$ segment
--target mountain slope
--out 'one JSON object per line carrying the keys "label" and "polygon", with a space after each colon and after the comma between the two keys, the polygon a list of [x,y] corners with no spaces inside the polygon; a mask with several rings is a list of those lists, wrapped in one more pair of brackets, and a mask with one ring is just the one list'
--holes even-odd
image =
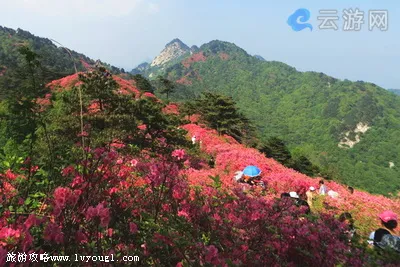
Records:
{"label": "mountain slope", "polygon": [[[78,71],[82,71],[92,67],[96,62],[84,55],[70,50],[73,60],[66,49],[56,46],[50,39],[38,37],[27,31],[20,29],[15,30],[0,26],[0,76],[6,75],[8,70],[15,68],[22,62],[23,58],[18,52],[18,48],[22,46],[28,46],[33,51],[39,55],[42,66],[47,70],[48,82],[52,80],[60,78],[70,74],[75,73],[74,65],[73,63],[75,62]],[[100,62],[115,73],[120,73],[121,70],[113,66]]]}
{"label": "mountain slope", "polygon": [[[249,165],[255,165],[261,168],[263,180],[267,185],[269,193],[268,198],[279,197],[282,192],[295,191],[300,195],[304,195],[310,186],[318,187],[318,179],[314,179],[285,167],[279,163],[272,159],[267,158],[261,153],[254,149],[245,147],[237,142],[230,136],[220,136],[213,130],[206,129],[200,125],[192,124],[188,124],[183,127],[189,132],[189,137],[194,135],[203,142],[201,148],[209,154],[216,155],[215,160],[215,168],[196,170],[190,169],[185,172],[190,182],[194,184],[201,184],[205,182],[209,176],[219,175],[224,186],[232,188],[236,186],[233,180],[236,171],[240,170]],[[392,210],[398,213],[400,212],[400,204],[399,199],[395,200],[380,196],[375,196],[368,193],[356,190],[354,194],[350,194],[346,187],[333,181],[328,181],[326,184],[329,190],[333,190],[339,193],[340,197],[336,199],[328,197],[323,200],[334,209],[336,214],[343,212],[350,212],[355,220],[362,236],[366,236],[372,231],[379,226],[379,221],[371,218],[376,218],[376,213],[382,210]],[[328,209],[323,211],[328,213]]]}
{"label": "mountain slope", "polygon": [[165,69],[166,74],[178,83],[185,85],[183,91],[174,93],[175,99],[185,100],[185,95],[198,95],[203,91],[211,91],[231,96],[245,114],[255,122],[264,141],[273,136],[282,137],[296,155],[306,155],[326,173],[328,177],[337,179],[352,186],[362,188],[375,193],[384,193],[395,192],[400,189],[400,182],[398,178],[400,174],[400,163],[398,153],[400,149],[400,138],[397,132],[400,128],[400,100],[385,90],[371,83],[344,81],[339,80],[321,73],[311,72],[299,72],[294,68],[279,62],[260,61],[232,43],[213,41],[201,46],[198,52],[192,55],[188,55],[179,62]]}

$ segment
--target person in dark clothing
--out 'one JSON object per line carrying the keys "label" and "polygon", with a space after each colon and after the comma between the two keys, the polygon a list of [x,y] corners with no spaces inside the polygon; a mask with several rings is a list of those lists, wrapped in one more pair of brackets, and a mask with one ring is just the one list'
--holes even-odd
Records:
{"label": "person in dark clothing", "polygon": [[370,242],[376,247],[383,249],[390,248],[400,253],[400,237],[395,235],[395,230],[398,224],[398,217],[394,212],[390,211],[385,211],[379,215],[381,222],[382,228],[380,228],[370,234]]}
{"label": "person in dark clothing", "polygon": [[311,211],[310,208],[309,204],[304,200],[299,198],[295,200],[295,205],[300,208],[303,207],[307,208],[305,210],[305,214],[310,214]]}
{"label": "person in dark clothing", "polygon": [[215,166],[215,160],[214,156],[211,156],[208,162],[208,163],[210,167],[210,168],[214,168]]}
{"label": "person in dark clothing", "polygon": [[354,192],[354,188],[350,186],[349,185],[348,189],[351,194],[355,193]]}

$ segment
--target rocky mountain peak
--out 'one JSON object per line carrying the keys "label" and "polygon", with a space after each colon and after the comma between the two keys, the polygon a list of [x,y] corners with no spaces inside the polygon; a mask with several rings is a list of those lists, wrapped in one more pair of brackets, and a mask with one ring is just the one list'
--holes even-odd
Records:
{"label": "rocky mountain peak", "polygon": [[163,65],[166,63],[179,57],[190,51],[190,48],[179,39],[177,38],[169,42],[161,52],[151,63],[151,67]]}

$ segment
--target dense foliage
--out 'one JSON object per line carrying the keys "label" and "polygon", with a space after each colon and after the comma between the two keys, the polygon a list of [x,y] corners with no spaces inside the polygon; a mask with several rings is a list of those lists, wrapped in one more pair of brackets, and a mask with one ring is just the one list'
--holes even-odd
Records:
{"label": "dense foliage", "polygon": [[[373,84],[362,82],[339,81],[322,73],[310,72],[299,72],[283,63],[262,61],[250,55],[233,44],[217,41],[213,41],[200,47],[201,57],[190,56],[190,61],[184,60],[167,68],[166,73],[170,79],[180,82],[182,86],[171,95],[172,100],[186,100],[199,95],[205,91],[231,96],[242,112],[256,124],[263,142],[267,142],[269,138],[277,136],[285,141],[294,157],[305,156],[324,173],[329,177],[350,185],[376,193],[394,193],[400,189],[400,182],[398,178],[400,174],[398,151],[400,151],[400,138],[397,132],[400,126],[400,99],[383,89]],[[356,141],[358,137],[362,140],[351,148],[345,145],[339,146],[341,140]],[[356,133],[355,128],[360,123],[368,125],[369,129],[364,133]]]}
{"label": "dense foliage", "polygon": [[147,92],[154,93],[154,88],[150,81],[146,79],[146,78],[139,74],[135,74],[134,76],[133,74],[133,79],[135,82],[136,87],[142,91]]}
{"label": "dense foliage", "polygon": [[276,137],[272,137],[263,145],[259,146],[259,150],[267,156],[273,158],[287,167],[292,168],[306,175],[311,176],[321,175],[320,171],[318,167],[313,165],[309,159],[303,155],[298,156],[297,158],[293,158],[290,151],[285,144],[284,141]]}
{"label": "dense foliage", "polygon": [[241,113],[239,111],[235,103],[232,98],[217,94],[208,92],[204,92],[201,96],[191,101],[184,103],[181,110],[182,113],[189,116],[195,113],[200,115],[201,121],[205,123],[210,128],[215,129],[218,133],[223,135],[226,134],[231,136],[241,143],[249,143],[254,137],[253,127],[248,119]]}

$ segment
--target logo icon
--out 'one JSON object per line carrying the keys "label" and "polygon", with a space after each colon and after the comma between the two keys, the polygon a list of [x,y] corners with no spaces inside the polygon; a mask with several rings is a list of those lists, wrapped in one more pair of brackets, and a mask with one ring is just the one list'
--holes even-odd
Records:
{"label": "logo icon", "polygon": [[290,15],[287,21],[288,25],[295,31],[300,31],[306,28],[308,28],[312,31],[313,28],[311,24],[310,23],[306,23],[310,18],[310,11],[306,9],[302,8],[297,10],[291,15]]}

